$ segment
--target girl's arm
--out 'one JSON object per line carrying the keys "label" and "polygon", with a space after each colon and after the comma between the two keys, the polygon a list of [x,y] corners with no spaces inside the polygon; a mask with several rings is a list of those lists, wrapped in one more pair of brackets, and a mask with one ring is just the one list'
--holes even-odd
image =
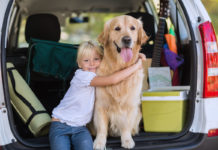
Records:
{"label": "girl's arm", "polygon": [[142,67],[142,61],[143,60],[139,59],[136,64],[133,65],[127,68],[120,71],[119,71],[107,76],[97,76],[93,78],[90,84],[92,86],[104,86],[116,84],[120,82],[125,79],[133,73],[139,69],[143,68]]}

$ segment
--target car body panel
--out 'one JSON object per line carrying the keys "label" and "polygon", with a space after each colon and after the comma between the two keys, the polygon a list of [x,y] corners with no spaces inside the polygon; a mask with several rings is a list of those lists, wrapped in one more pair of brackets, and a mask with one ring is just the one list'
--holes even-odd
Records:
{"label": "car body panel", "polygon": [[188,11],[187,10],[188,15],[190,18],[195,36],[196,37],[200,37],[196,40],[197,56],[198,60],[197,61],[197,83],[196,88],[197,86],[195,105],[195,111],[193,121],[193,123],[190,129],[191,132],[198,133],[203,133],[207,134],[210,128],[211,129],[217,128],[218,122],[218,118],[213,116],[218,113],[218,109],[216,109],[218,104],[218,98],[203,98],[203,76],[204,72],[203,67],[204,66],[203,61],[203,52],[201,38],[200,33],[198,27],[201,23],[208,21],[212,22],[205,8],[202,3],[198,0],[188,1],[190,0],[183,0],[184,4]]}
{"label": "car body panel", "polygon": [[[11,143],[12,141],[16,141],[12,133],[12,131],[10,127],[9,119],[8,118],[8,114],[6,106],[4,93],[3,88],[4,88],[3,86],[2,67],[2,61],[0,61],[0,96],[1,94],[0,99],[0,145],[3,145]],[[11,3],[10,0],[0,0],[0,36],[0,53],[2,53],[2,51],[5,47],[6,46],[6,42],[4,42],[7,36],[7,28],[6,24],[4,24],[4,22],[8,22],[10,18],[9,16],[6,21],[5,16],[7,16],[10,14],[10,10],[9,8]],[[5,35],[5,37],[2,36]]]}
{"label": "car body panel", "polygon": [[[159,149],[184,150],[182,149],[191,150],[199,150],[216,149],[218,137],[207,137],[208,130],[211,129],[218,128],[218,117],[216,117],[218,105],[218,98],[202,98],[203,88],[203,50],[198,25],[206,21],[211,21],[207,12],[200,0],[179,0],[178,4],[178,8],[181,12],[185,7],[186,14],[182,13],[178,18],[180,26],[178,31],[182,32],[180,36],[182,43],[189,43],[190,41],[194,43],[196,58],[193,60],[195,65],[196,72],[196,76],[193,77],[195,81],[192,81],[192,85],[191,100],[193,104],[193,116],[189,128],[183,133],[177,135],[173,144],[173,140],[168,143],[166,140],[154,141],[158,144],[150,145],[148,143],[153,141],[144,142],[144,146],[141,141],[141,147],[137,145],[136,149]],[[69,0],[59,1],[57,3],[53,3],[52,0],[46,0],[46,4],[50,4],[54,4],[54,9],[50,10],[45,9],[47,5],[42,6],[37,3],[38,0],[25,0],[20,4],[27,7],[30,3],[34,4],[35,8],[28,10],[23,9],[22,12],[29,14],[35,13],[41,11],[57,13],[53,10],[58,9],[58,6],[64,4],[64,2],[72,2],[64,9],[74,9],[78,8],[78,11],[106,11],[121,12],[126,9],[132,4],[131,9],[135,9],[143,0],[131,0],[127,2],[126,0],[113,0],[109,2],[108,0],[98,1],[91,3],[87,0],[78,1],[74,0],[70,1]],[[6,145],[5,148],[11,150],[18,148],[23,149],[49,149],[47,144],[38,146],[29,144],[28,142],[23,145],[22,140],[18,139],[13,130],[9,121],[8,112],[5,101],[5,90],[3,86],[3,78],[2,73],[4,63],[2,63],[2,59],[0,59],[0,122],[0,145]],[[5,47],[6,47],[7,31],[10,30],[9,24],[10,16],[10,6],[12,9],[12,0],[0,0],[0,44],[0,54]],[[175,19],[177,17],[175,12],[171,12],[171,17]],[[79,8],[87,2],[87,6],[82,9]],[[182,21],[189,17],[190,23]],[[108,8],[104,8],[105,3],[108,3]],[[186,139],[181,142],[175,140],[180,139]],[[183,4],[183,6],[179,5],[179,1]],[[121,149],[118,145],[115,149]],[[169,2],[173,4],[173,0]],[[118,7],[114,7],[117,3]],[[8,16],[7,20],[4,16]],[[99,6],[95,8],[94,5]],[[36,9],[40,7],[40,10]],[[191,23],[191,26],[187,25]],[[192,38],[193,35],[196,38]],[[37,147],[35,148],[29,148],[31,147]],[[145,5],[149,6],[148,3]]]}

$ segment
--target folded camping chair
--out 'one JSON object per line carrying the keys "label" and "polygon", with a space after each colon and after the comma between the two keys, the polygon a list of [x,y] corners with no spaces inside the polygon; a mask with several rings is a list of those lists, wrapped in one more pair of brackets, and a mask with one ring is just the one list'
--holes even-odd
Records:
{"label": "folded camping chair", "polygon": [[[27,70],[26,79],[27,83],[29,83],[31,78],[30,73],[30,69],[31,67],[34,72],[37,72],[45,75],[46,76],[52,76],[56,78],[61,80],[66,81],[71,74],[73,70],[77,67],[76,59],[77,53],[77,49],[74,45],[49,41],[45,40],[31,39],[29,43],[30,44],[29,48],[29,52]],[[31,64],[32,62],[32,67],[30,66]]]}
{"label": "folded camping chair", "polygon": [[46,108],[48,108],[49,113],[51,113],[52,109],[57,105],[64,94],[66,90],[68,85],[66,84],[67,80],[71,79],[72,76],[77,67],[76,61],[77,49],[74,45],[69,44],[59,43],[60,37],[60,25],[58,19],[55,15],[49,14],[35,14],[28,17],[27,19],[25,33],[26,40],[29,44],[28,53],[28,62],[26,70],[26,81],[31,87],[40,99],[42,99],[44,104]]}

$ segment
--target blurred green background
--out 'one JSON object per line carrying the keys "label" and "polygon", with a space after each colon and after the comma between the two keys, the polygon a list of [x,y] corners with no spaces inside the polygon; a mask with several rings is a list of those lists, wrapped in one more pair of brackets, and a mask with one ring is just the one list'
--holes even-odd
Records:
{"label": "blurred green background", "polygon": [[215,30],[217,36],[218,38],[218,0],[202,0],[202,2],[206,8],[209,13],[210,16]]}
{"label": "blurred green background", "polygon": [[[90,39],[97,41],[97,38],[100,33],[103,29],[104,23],[111,18],[122,14],[116,13],[87,13],[83,13],[84,16],[88,16],[89,18],[89,22],[87,23],[69,23],[69,18],[66,19],[65,22],[61,22],[61,38],[60,42],[75,44],[79,44],[83,41],[92,40]],[[210,16],[218,39],[218,0],[202,0],[203,3],[209,13]],[[19,36],[19,47],[27,47],[28,44],[25,40],[24,32],[25,28],[26,18],[25,16],[24,18],[22,18],[21,30]]]}

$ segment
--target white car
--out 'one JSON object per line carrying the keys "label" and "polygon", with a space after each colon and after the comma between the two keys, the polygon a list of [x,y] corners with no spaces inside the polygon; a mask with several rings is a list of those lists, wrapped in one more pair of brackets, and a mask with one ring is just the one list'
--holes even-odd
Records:
{"label": "white car", "polygon": [[[115,16],[127,14],[142,20],[144,29],[150,38],[148,42],[142,46],[141,52],[146,54],[148,62],[156,57],[153,52],[159,46],[162,50],[166,49],[171,50],[168,41],[164,35],[171,33],[171,37],[176,38],[177,55],[175,51],[165,60],[171,69],[177,65],[174,69],[174,76],[177,69],[176,83],[173,77],[171,83],[175,86],[159,86],[155,85],[151,87],[151,81],[149,77],[149,84],[145,86],[146,78],[142,92],[142,110],[143,118],[140,124],[140,133],[133,137],[136,146],[132,149],[141,150],[218,150],[218,144],[218,50],[215,32],[208,13],[200,0],[0,0],[0,120],[0,150],[49,150],[49,146],[48,135],[51,111],[60,101],[69,85],[68,84],[74,72],[77,67],[76,63],[69,62],[70,58],[76,61],[76,52],[78,45],[85,40],[96,40],[98,36],[103,29],[103,24],[109,19]],[[48,49],[51,52],[52,46],[48,46],[47,44],[57,45],[61,47],[65,46],[73,50],[75,53],[65,53],[61,51],[58,56],[62,55],[65,62],[61,65],[68,63],[72,69],[62,72],[57,68],[51,71],[56,64],[48,64],[54,60],[52,53],[46,53]],[[111,137],[109,136],[107,140],[106,149],[111,150],[115,150],[122,149],[119,137]],[[45,52],[45,57],[37,54],[37,51],[41,53]],[[177,101],[178,95],[183,93],[182,97]],[[146,94],[150,92],[152,96],[148,98]],[[174,61],[170,66],[169,59]],[[168,48],[162,45],[168,43]],[[42,66],[40,62],[46,62]],[[163,51],[164,56],[168,55]],[[162,106],[161,102],[167,105]],[[157,45],[159,39],[161,43]],[[45,45],[45,48],[39,49]],[[171,95],[175,92],[177,95]],[[150,113],[148,108],[151,108]],[[40,73],[41,70],[44,74]]]}

